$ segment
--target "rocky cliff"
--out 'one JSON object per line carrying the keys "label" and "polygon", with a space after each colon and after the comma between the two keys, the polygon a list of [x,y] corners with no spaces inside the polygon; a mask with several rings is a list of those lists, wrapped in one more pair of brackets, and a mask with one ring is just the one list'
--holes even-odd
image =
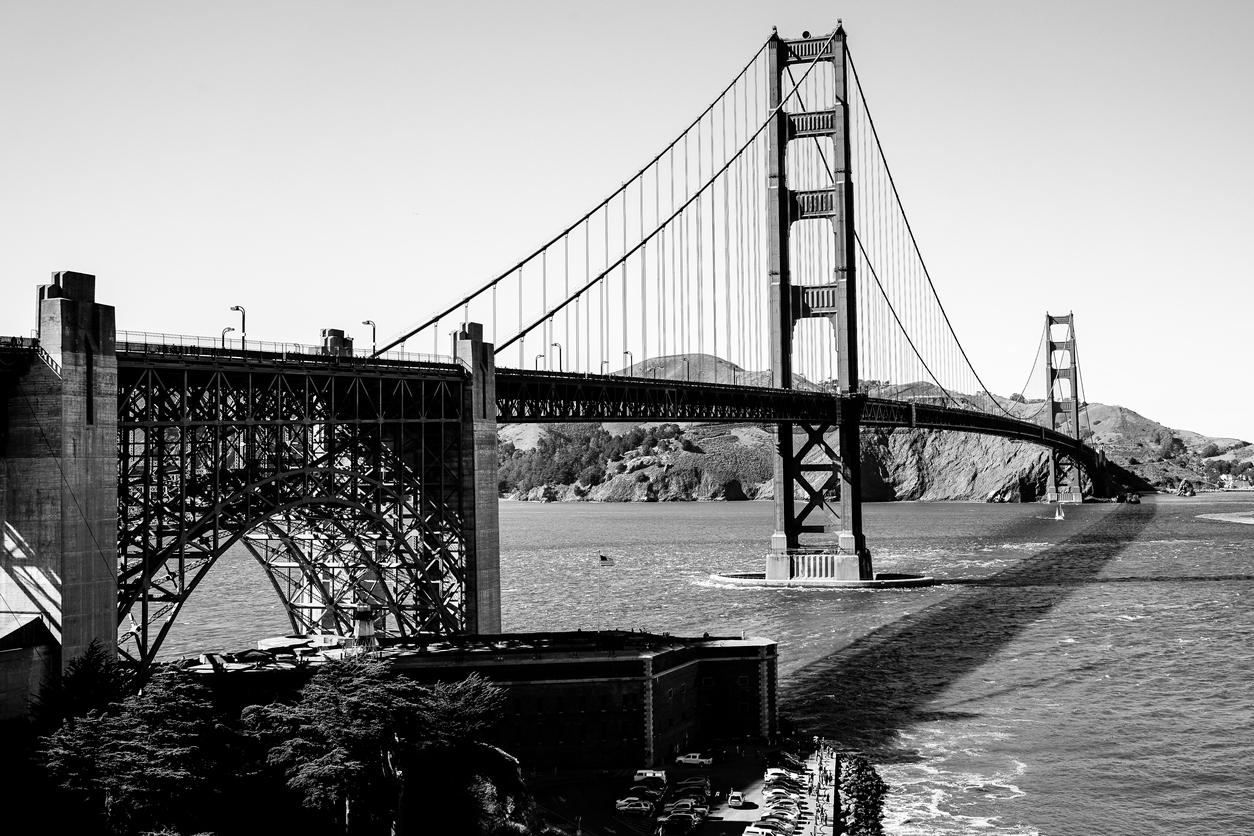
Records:
{"label": "rocky cliff", "polygon": [[[865,431],[861,440],[864,496],[871,501],[916,500],[1034,501],[1044,493],[1049,459],[1044,449],[995,437],[899,429],[885,432]],[[772,468],[775,440],[773,427],[746,426],[692,427],[684,430],[683,444],[668,445],[646,454],[632,449],[606,465],[604,479],[598,484],[545,484],[513,496],[532,501],[689,501],[773,499]],[[805,459],[816,463],[824,458],[816,451]],[[799,450],[805,439],[799,435],[793,444]],[[835,444],[834,434],[827,439],[830,446]],[[520,439],[516,431],[507,435]]]}
{"label": "rocky cliff", "polygon": [[[501,494],[537,501],[665,501],[773,499],[774,426],[768,425],[672,425],[607,424],[603,427],[584,425],[513,425],[501,427]],[[1033,444],[973,434],[864,427],[861,440],[864,497],[872,501],[917,500],[1035,501],[1045,494],[1050,454]],[[1108,454],[1113,491],[1172,489],[1182,480],[1219,486],[1223,479],[1254,477],[1254,446],[1238,439],[1211,437],[1162,425],[1123,407],[1089,403],[1082,424],[1085,439]],[[712,358],[694,355],[653,360],[648,367],[633,367],[630,373],[648,376],[762,383],[754,374]],[[996,399],[1003,409],[1033,421],[1044,407],[1042,400]],[[929,393],[921,383],[910,388],[912,395]],[[902,387],[873,393],[893,397]],[[800,450],[806,437],[797,435],[793,449]],[[799,379],[793,384],[803,388],[820,388]],[[806,458],[815,462],[823,457],[815,451]]]}

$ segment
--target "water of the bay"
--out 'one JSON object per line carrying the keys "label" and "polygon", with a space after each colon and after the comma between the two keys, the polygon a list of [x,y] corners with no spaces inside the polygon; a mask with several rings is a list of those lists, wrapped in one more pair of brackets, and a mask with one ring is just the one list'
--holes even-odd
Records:
{"label": "water of the bay", "polygon": [[[760,571],[773,516],[770,503],[600,504],[501,503],[502,611],[506,631],[617,628],[673,633],[766,636],[780,642],[780,711],[810,729],[867,752],[893,788],[885,829],[890,834],[1094,834],[1151,836],[1254,833],[1254,719],[1249,686],[1254,660],[1254,495],[1212,493],[1193,499],[1154,497],[1139,505],[1092,504],[1068,508],[1064,521],[1043,505],[878,504],[866,508],[867,528],[877,570],[926,573],[949,582],[921,590],[873,591],[774,590],[733,587],[710,579],[718,571]],[[280,607],[250,557],[232,553],[223,559],[185,610],[165,647],[166,654],[248,646],[258,637],[287,631]]]}

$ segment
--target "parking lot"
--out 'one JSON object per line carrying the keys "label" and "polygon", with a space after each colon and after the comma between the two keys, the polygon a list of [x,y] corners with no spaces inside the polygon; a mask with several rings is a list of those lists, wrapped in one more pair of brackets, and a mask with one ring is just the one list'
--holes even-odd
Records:
{"label": "parking lot", "polygon": [[[658,826],[655,818],[638,815],[620,815],[615,810],[615,800],[624,797],[632,783],[633,770],[609,772],[560,772],[526,776],[528,785],[551,822],[573,834],[578,832],[587,836],[652,836]],[[764,747],[732,747],[710,767],[669,765],[665,767],[668,784],[672,786],[689,777],[707,777],[712,785],[708,817],[691,832],[695,836],[737,836],[765,813],[762,795],[766,762]],[[802,800],[802,812],[792,836],[821,836],[832,832],[831,826],[817,823],[816,796],[810,795]],[[741,808],[727,807],[726,800],[732,789],[744,793],[745,803]],[[829,813],[831,787],[826,787],[822,801]],[[807,763],[811,775],[815,774],[817,759],[811,755]]]}

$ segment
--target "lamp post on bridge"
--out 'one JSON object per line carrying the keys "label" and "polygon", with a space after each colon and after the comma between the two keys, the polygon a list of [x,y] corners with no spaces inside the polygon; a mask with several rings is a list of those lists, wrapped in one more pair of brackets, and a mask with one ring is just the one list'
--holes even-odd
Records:
{"label": "lamp post on bridge", "polygon": [[233,311],[238,311],[241,315],[241,325],[240,329],[241,339],[241,351],[245,351],[246,329],[246,315],[245,308],[240,305],[235,305],[229,309]]}
{"label": "lamp post on bridge", "polygon": [[558,342],[553,342],[550,346],[558,348],[559,362],[559,372],[563,372],[564,370],[562,352],[562,345]]}
{"label": "lamp post on bridge", "polygon": [[627,350],[624,350],[623,354],[627,356],[629,361],[628,371],[628,375],[624,376],[630,376],[634,371],[634,357],[631,351]]}
{"label": "lamp post on bridge", "polygon": [[372,320],[366,320],[361,323],[371,326],[372,332],[372,356],[376,353],[377,347],[377,339],[376,341],[377,332],[376,323]]}
{"label": "lamp post on bridge", "polygon": [[685,357],[684,356],[683,360],[685,367],[685,381],[690,381],[690,365],[689,358]]}
{"label": "lamp post on bridge", "polygon": [[235,330],[234,327],[229,326],[221,330],[221,345],[223,352],[226,349],[225,340],[227,333]]}
{"label": "lamp post on bridge", "polygon": [[606,367],[610,364],[608,360],[602,360],[601,363],[600,371],[603,375],[607,373]]}
{"label": "lamp post on bridge", "polygon": [[[541,359],[546,356],[542,353],[535,355],[535,367],[534,365],[535,370],[539,370],[539,364]],[[547,362],[546,367],[547,369]]]}

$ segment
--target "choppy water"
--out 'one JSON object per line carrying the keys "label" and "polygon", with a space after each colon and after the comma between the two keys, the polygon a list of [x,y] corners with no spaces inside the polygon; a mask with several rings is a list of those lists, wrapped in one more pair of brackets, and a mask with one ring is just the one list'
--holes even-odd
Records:
{"label": "choppy water", "polygon": [[[870,753],[893,788],[886,830],[894,834],[1095,834],[1151,836],[1254,833],[1254,711],[1250,703],[1254,652],[1254,524],[1254,494],[1152,499],[1139,506],[1091,505],[1070,509],[1062,522],[1040,505],[894,504],[867,506],[867,528],[877,570],[923,572],[951,582],[922,590],[872,591],[774,590],[730,587],[709,580],[716,571],[760,571],[773,513],[768,503],[501,505],[503,619],[507,630],[642,628],[657,632],[765,635],[780,641],[781,709],[807,726]],[[229,555],[190,603],[166,647],[168,653],[249,645],[257,636],[287,631],[281,609],[247,555]],[[601,567],[597,554],[614,556],[615,566]]]}

